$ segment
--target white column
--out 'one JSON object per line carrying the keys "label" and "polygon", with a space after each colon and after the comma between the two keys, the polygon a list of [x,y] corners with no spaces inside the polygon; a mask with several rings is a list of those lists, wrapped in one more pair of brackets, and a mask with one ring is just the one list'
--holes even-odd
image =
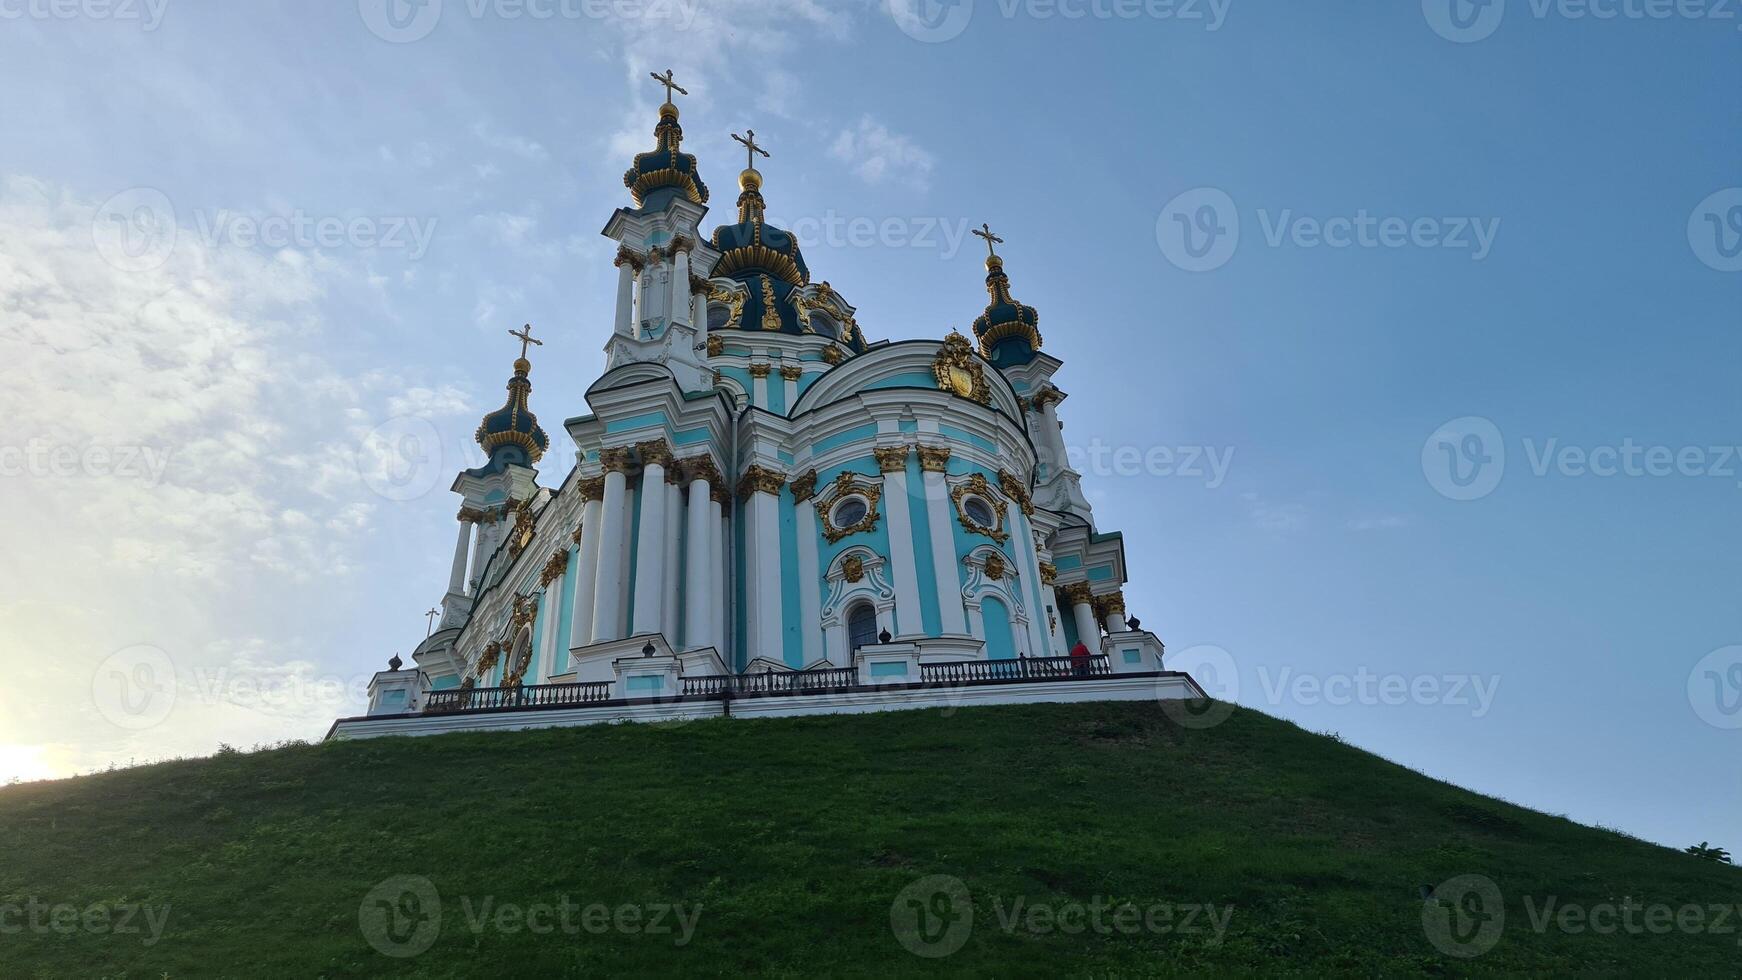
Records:
{"label": "white column", "polygon": [[626,541],[629,521],[627,484],[624,469],[627,465],[627,449],[605,450],[607,471],[605,478],[604,494],[598,523],[599,543],[598,565],[596,574],[592,639],[595,643],[621,638],[623,612],[625,605],[624,559],[628,552]]}
{"label": "white column", "polygon": [[1122,592],[1118,592],[1103,598],[1108,599],[1110,606],[1104,619],[1107,630],[1110,634],[1124,632],[1128,629],[1124,620],[1124,608]]}
{"label": "white column", "polygon": [[1053,457],[1047,479],[1049,480],[1061,472],[1069,468],[1068,456],[1057,411],[1057,402],[1055,398],[1047,398],[1042,411],[1043,426],[1042,441]]}
{"label": "white column", "polygon": [[692,298],[692,322],[699,332],[705,333],[708,321],[707,296],[705,292],[696,292]]}
{"label": "white column", "polygon": [[585,496],[581,520],[582,534],[576,575],[573,585],[573,608],[569,641],[570,648],[580,648],[591,644],[597,573],[599,565],[602,505],[600,497],[603,481],[601,477],[597,487],[583,486],[582,491]]}
{"label": "white column", "polygon": [[745,544],[747,550],[746,583],[749,589],[749,619],[747,626],[748,658],[761,657],[780,663],[784,656],[778,494],[784,479],[776,472],[752,466],[748,478],[751,491],[744,504],[747,517]]}
{"label": "white column", "polygon": [[662,444],[643,444],[639,447],[644,463],[640,494],[640,514],[632,627],[635,634],[663,632],[665,543],[667,494],[664,481],[665,465],[669,460],[669,451]]}
{"label": "white column", "polygon": [[711,563],[717,574],[710,591],[712,609],[709,615],[709,644],[719,652],[730,671],[732,662],[730,652],[734,637],[729,601],[736,595],[729,547],[731,526],[726,503],[729,493],[722,488],[715,488],[710,495],[710,519],[714,529],[710,535]]}
{"label": "white column", "polygon": [[690,290],[690,258],[688,248],[683,248],[674,253],[670,306],[673,321],[689,323],[693,306]]}
{"label": "white column", "polygon": [[705,465],[692,465],[689,471],[691,477],[688,489],[688,527],[685,592],[685,619],[684,640],[686,648],[696,648],[714,645],[714,631],[712,623],[714,580],[720,562],[716,556],[718,544],[712,539],[717,533],[718,521],[715,516],[718,506],[711,501],[712,486],[710,478],[712,464],[710,459]]}
{"label": "white column", "polygon": [[481,584],[478,580],[484,572],[484,565],[488,558],[487,541],[490,536],[492,523],[488,517],[476,525],[472,549],[468,594],[474,594],[481,590],[477,586]]}
{"label": "white column", "polygon": [[683,505],[683,494],[674,471],[668,471],[665,489],[666,502],[665,506],[666,518],[664,537],[665,552],[664,561],[664,580],[661,593],[662,605],[661,621],[667,641],[675,649],[680,649],[682,613],[679,607],[681,551],[684,516]]}
{"label": "white column", "polygon": [[462,519],[459,523],[459,531],[450,576],[449,594],[458,595],[466,595],[466,581],[467,561],[470,548],[470,540],[473,526],[469,519]]}
{"label": "white column", "polygon": [[802,498],[796,503],[796,523],[800,608],[800,623],[803,666],[808,667],[824,656],[822,643],[820,577],[820,563],[816,509],[814,494],[815,471],[810,474],[810,486],[804,489],[795,483],[795,496],[802,489]]}
{"label": "white column", "polygon": [[637,280],[637,272],[633,263],[627,259],[626,253],[620,253],[617,262],[619,273],[615,324],[614,328],[616,335],[633,336],[635,332],[634,323],[635,291]]}
{"label": "white column", "polygon": [[1100,630],[1094,616],[1092,605],[1088,602],[1075,602],[1073,609],[1079,641],[1089,648],[1092,654],[1097,652],[1100,640]]}
{"label": "white column", "polygon": [[960,577],[961,563],[956,554],[952,530],[953,523],[945,471],[950,453],[948,449],[921,447],[922,480],[929,526],[930,544],[941,616],[940,625],[942,633],[960,635],[968,632]]}

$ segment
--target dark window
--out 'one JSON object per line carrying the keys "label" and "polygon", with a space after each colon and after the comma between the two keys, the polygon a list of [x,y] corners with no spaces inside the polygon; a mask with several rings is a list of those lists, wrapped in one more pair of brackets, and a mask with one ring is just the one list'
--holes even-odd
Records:
{"label": "dark window", "polygon": [[829,316],[819,313],[812,313],[810,317],[810,325],[813,332],[819,335],[832,339],[837,336],[837,329],[835,321]]}
{"label": "dark window", "polygon": [[708,310],[708,330],[715,330],[724,329],[730,320],[731,312],[729,307],[722,305],[709,305]]}
{"label": "dark window", "polygon": [[968,497],[964,503],[964,509],[968,517],[976,523],[984,527],[995,527],[995,516],[989,504],[977,497]]}
{"label": "dark window", "polygon": [[863,497],[853,496],[845,499],[836,506],[833,515],[833,523],[836,528],[841,529],[853,527],[861,522],[869,512],[866,502]]}
{"label": "dark window", "polygon": [[851,649],[856,650],[865,645],[875,645],[878,641],[879,628],[875,609],[869,603],[861,603],[850,612],[848,622],[849,640]]}

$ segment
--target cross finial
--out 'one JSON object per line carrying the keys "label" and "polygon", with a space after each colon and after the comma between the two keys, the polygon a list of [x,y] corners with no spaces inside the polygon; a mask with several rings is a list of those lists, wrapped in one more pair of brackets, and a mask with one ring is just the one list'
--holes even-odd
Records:
{"label": "cross finial", "polygon": [[673,70],[668,68],[664,75],[654,72],[649,72],[652,78],[666,87],[666,103],[672,103],[672,91],[689,96],[688,91],[675,83]]}
{"label": "cross finial", "polygon": [[994,234],[987,223],[983,223],[981,230],[972,230],[971,234],[986,240],[989,252],[989,257],[996,257],[995,244],[1002,244],[1006,240]]}
{"label": "cross finial", "polygon": [[766,158],[771,158],[770,154],[755,142],[754,129],[749,129],[746,136],[740,136],[734,133],[731,137],[746,147],[748,161],[746,169],[755,169],[755,155],[759,153]]}
{"label": "cross finial", "polygon": [[531,345],[543,346],[542,341],[533,338],[531,334],[532,328],[529,323],[520,331],[509,330],[509,335],[521,340],[523,346],[521,359],[525,360]]}
{"label": "cross finial", "polygon": [[433,608],[425,613],[428,623],[426,630],[426,638],[433,633],[433,624],[436,618],[439,614],[438,609]]}

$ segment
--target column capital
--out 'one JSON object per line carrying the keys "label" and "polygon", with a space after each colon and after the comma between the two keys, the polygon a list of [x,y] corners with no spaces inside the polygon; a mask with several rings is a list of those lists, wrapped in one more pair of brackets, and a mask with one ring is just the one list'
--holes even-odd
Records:
{"label": "column capital", "polygon": [[754,363],[749,366],[749,373],[753,379],[764,379],[769,377],[772,371],[772,365],[765,363]]}
{"label": "column capital", "polygon": [[1116,591],[1105,595],[1095,597],[1094,604],[1096,613],[1099,618],[1105,618],[1116,613],[1122,615],[1125,611],[1125,601],[1122,591]]}
{"label": "column capital", "polygon": [[710,486],[710,499],[724,508],[729,513],[733,495],[730,488],[721,483]]}
{"label": "column capital", "polygon": [[814,469],[794,480],[791,485],[795,502],[802,503],[814,499],[818,477],[817,471]]}
{"label": "column capital", "polygon": [[620,247],[613,264],[618,267],[628,266],[635,272],[639,273],[644,267],[644,260],[626,245]]}
{"label": "column capital", "polygon": [[999,477],[1000,487],[1007,496],[1019,504],[1024,514],[1028,516],[1034,516],[1034,507],[1026,482],[1018,477],[1005,471],[999,471]]}
{"label": "column capital", "polygon": [[686,253],[692,250],[696,244],[694,240],[684,235],[678,235],[672,239],[669,246],[669,250],[674,256],[681,253]]}
{"label": "column capital", "polygon": [[1056,585],[1057,573],[1057,568],[1053,563],[1043,561],[1038,563],[1042,584],[1048,586]]}
{"label": "column capital", "polygon": [[1094,598],[1087,583],[1074,583],[1060,587],[1059,592],[1065,599],[1073,605],[1093,605]]}
{"label": "column capital", "polygon": [[785,365],[781,367],[781,373],[784,380],[789,381],[796,382],[800,380],[802,376],[802,368],[797,365]]}
{"label": "column capital", "polygon": [[694,482],[698,480],[706,480],[711,486],[721,484],[723,479],[711,455],[704,454],[677,460],[676,468],[681,469],[686,482]]}
{"label": "column capital", "polygon": [[577,484],[577,490],[581,496],[583,501],[603,500],[605,480],[603,476],[581,479]]}
{"label": "column capital", "polygon": [[786,482],[785,474],[757,465],[752,465],[745,472],[738,486],[738,494],[740,498],[747,498],[755,493],[763,493],[778,496]]}
{"label": "column capital", "polygon": [[665,468],[670,466],[673,458],[670,446],[663,438],[636,443],[635,450],[641,459],[644,466],[658,466]]}
{"label": "column capital", "polygon": [[1036,392],[1028,401],[1036,412],[1043,412],[1049,404],[1056,404],[1063,400],[1064,395],[1057,387],[1049,385]]}
{"label": "column capital", "polygon": [[489,516],[485,511],[468,507],[462,507],[457,516],[457,520],[462,523],[475,524],[485,523],[489,522]]}
{"label": "column capital", "polygon": [[553,582],[562,577],[566,572],[569,554],[566,547],[553,552],[540,574],[540,585],[546,588]]}
{"label": "column capital", "polygon": [[948,447],[919,445],[918,452],[922,471],[926,472],[947,473],[947,465],[952,455],[952,450]]}
{"label": "column capital", "polygon": [[875,448],[874,453],[879,465],[880,470],[885,473],[904,472],[911,452],[911,447],[904,445],[899,446]]}
{"label": "column capital", "polygon": [[601,464],[607,472],[627,473],[633,466],[630,447],[608,447],[600,450],[600,458]]}

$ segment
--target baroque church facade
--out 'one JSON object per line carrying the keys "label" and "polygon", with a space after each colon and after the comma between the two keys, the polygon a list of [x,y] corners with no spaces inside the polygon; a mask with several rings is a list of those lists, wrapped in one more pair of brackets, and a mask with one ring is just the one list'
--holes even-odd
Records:
{"label": "baroque church facade", "polygon": [[[1161,668],[1161,642],[1126,619],[1124,539],[1099,527],[1066,456],[1059,417],[1061,361],[1044,352],[1037,311],[1016,300],[990,228],[985,228],[988,303],[967,334],[894,342],[869,340],[846,297],[812,274],[792,234],[767,222],[753,131],[741,138],[751,164],[739,174],[735,219],[704,231],[711,193],[683,139],[669,74],[651,151],[639,154],[623,179],[632,203],[611,215],[602,232],[618,243],[616,298],[605,373],[585,391],[586,411],[562,422],[578,451],[560,483],[540,477],[551,437],[534,409],[528,330],[501,408],[484,417],[475,435],[485,461],[457,475],[458,530],[438,627],[413,653],[414,668],[396,662],[371,685],[371,717],[673,702],[731,694],[833,692],[839,708],[857,688],[920,691],[946,677],[975,682],[1175,677],[1186,694],[1196,685]],[[1131,689],[1155,697],[1153,679]]]}

